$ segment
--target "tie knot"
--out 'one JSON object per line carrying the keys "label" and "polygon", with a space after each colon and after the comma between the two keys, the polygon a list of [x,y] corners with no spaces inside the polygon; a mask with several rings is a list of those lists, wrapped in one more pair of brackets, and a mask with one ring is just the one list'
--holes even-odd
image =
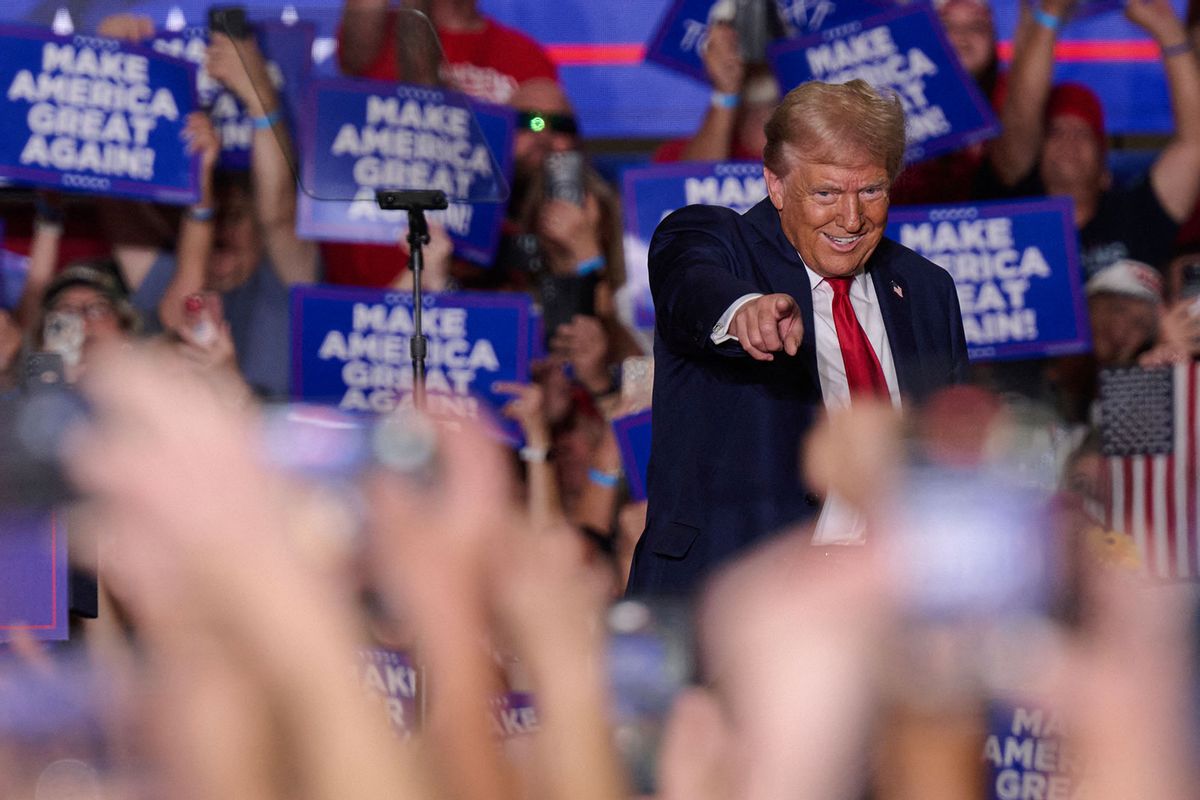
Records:
{"label": "tie knot", "polygon": [[847,296],[854,279],[851,275],[847,277],[827,277],[826,280],[836,296]]}

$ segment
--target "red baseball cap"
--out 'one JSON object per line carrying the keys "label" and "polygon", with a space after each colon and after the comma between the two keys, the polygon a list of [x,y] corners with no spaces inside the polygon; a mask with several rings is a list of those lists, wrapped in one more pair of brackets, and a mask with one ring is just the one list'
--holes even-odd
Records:
{"label": "red baseball cap", "polygon": [[1073,116],[1085,121],[1102,146],[1107,142],[1103,109],[1099,98],[1092,89],[1080,83],[1067,82],[1054,86],[1047,101],[1045,116],[1047,121],[1062,116]]}

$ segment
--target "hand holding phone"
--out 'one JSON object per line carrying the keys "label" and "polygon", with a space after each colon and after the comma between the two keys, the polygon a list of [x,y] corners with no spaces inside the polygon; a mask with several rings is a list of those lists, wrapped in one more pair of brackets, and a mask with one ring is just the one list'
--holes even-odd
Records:
{"label": "hand holding phone", "polygon": [[214,6],[209,8],[208,17],[208,24],[210,32],[216,32],[224,34],[235,40],[249,39],[251,32],[246,17],[245,8],[240,6]]}
{"label": "hand holding phone", "polygon": [[584,183],[584,166],[583,155],[578,151],[571,150],[551,153],[545,157],[544,164],[547,198],[563,200],[582,207],[584,203],[585,192]]}

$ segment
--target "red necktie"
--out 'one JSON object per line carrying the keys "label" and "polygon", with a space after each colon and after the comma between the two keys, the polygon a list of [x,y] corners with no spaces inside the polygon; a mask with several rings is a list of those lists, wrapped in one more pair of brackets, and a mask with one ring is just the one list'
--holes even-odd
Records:
{"label": "red necktie", "polygon": [[889,397],[889,392],[884,374],[877,356],[856,316],[848,294],[854,277],[830,277],[826,279],[834,293],[832,305],[833,317],[852,398],[863,395],[885,399]]}

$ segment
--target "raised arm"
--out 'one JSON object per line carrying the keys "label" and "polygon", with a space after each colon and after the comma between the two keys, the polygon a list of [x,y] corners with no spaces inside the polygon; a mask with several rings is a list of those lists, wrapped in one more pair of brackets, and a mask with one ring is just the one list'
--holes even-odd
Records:
{"label": "raised arm", "polygon": [[277,90],[270,78],[265,60],[252,38],[235,42],[224,34],[214,33],[208,53],[207,72],[236,95],[255,122],[251,159],[256,215],[263,232],[267,254],[281,282],[285,285],[316,282],[318,258],[316,243],[300,239],[295,232],[296,210],[296,182],[292,142],[281,116],[282,108]]}
{"label": "raised arm", "polygon": [[50,202],[47,196],[39,195],[37,200],[38,210],[35,218],[26,281],[17,307],[16,320],[27,334],[34,334],[42,324],[41,303],[47,287],[53,278],[59,255],[63,228],[61,213]]}
{"label": "raised arm", "polygon": [[746,295],[759,292],[758,286],[733,274],[733,254],[726,243],[714,233],[723,226],[718,216],[726,210],[704,207],[689,207],[674,213],[661,223],[652,238],[649,257],[649,278],[654,301],[658,333],[671,348],[683,352],[704,352],[713,347],[710,337],[714,325],[734,302]]}
{"label": "raised arm", "polygon": [[339,61],[344,72],[353,75],[360,74],[368,68],[378,56],[388,32],[386,23],[388,0],[345,0],[342,11],[339,47]]}
{"label": "raised arm", "polygon": [[999,137],[991,143],[989,157],[996,175],[1005,186],[1014,186],[1031,173],[1036,164],[1044,136],[1044,116],[1053,76],[1054,52],[1057,30],[1073,5],[1073,0],[1042,0],[1034,9],[1022,4],[1021,17],[1015,39],[1012,65],[1009,72],[1007,93],[1001,116],[1002,129]]}
{"label": "raised arm", "polygon": [[1200,64],[1186,28],[1167,0],[1131,0],[1126,7],[1126,16],[1148,32],[1161,49],[1171,103],[1175,133],[1151,168],[1151,184],[1162,206],[1175,221],[1182,222],[1191,213],[1200,194]]}
{"label": "raised arm", "polygon": [[537,530],[545,530],[564,521],[554,466],[549,460],[549,452],[553,444],[545,409],[544,392],[538,383],[525,384],[504,381],[496,383],[493,388],[499,392],[512,395],[513,399],[503,407],[502,413],[519,424],[525,437],[525,445],[519,454],[526,465],[527,509],[530,522]]}
{"label": "raised arm", "polygon": [[207,264],[212,251],[214,234],[213,214],[214,202],[212,176],[220,151],[220,138],[205,112],[193,112],[188,119],[184,134],[188,153],[200,156],[201,196],[198,203],[186,211],[180,226],[176,254],[176,269],[158,305],[158,316],[165,330],[178,330],[184,325],[184,301],[188,296],[204,289]]}
{"label": "raised arm", "polygon": [[764,295],[757,285],[735,274],[734,256],[727,241],[713,234],[724,225],[720,214],[733,214],[725,209],[694,206],[679,210],[662,222],[651,240],[649,261],[650,283],[654,300],[658,334],[675,351],[731,356],[748,355],[756,360],[771,361],[775,351],[796,355],[803,339],[802,313],[794,297],[781,293]]}
{"label": "raised arm", "polygon": [[729,158],[746,70],[736,31],[731,23],[719,22],[711,25],[702,52],[703,63],[713,89],[713,95],[699,129],[682,150],[682,160],[724,160]]}

